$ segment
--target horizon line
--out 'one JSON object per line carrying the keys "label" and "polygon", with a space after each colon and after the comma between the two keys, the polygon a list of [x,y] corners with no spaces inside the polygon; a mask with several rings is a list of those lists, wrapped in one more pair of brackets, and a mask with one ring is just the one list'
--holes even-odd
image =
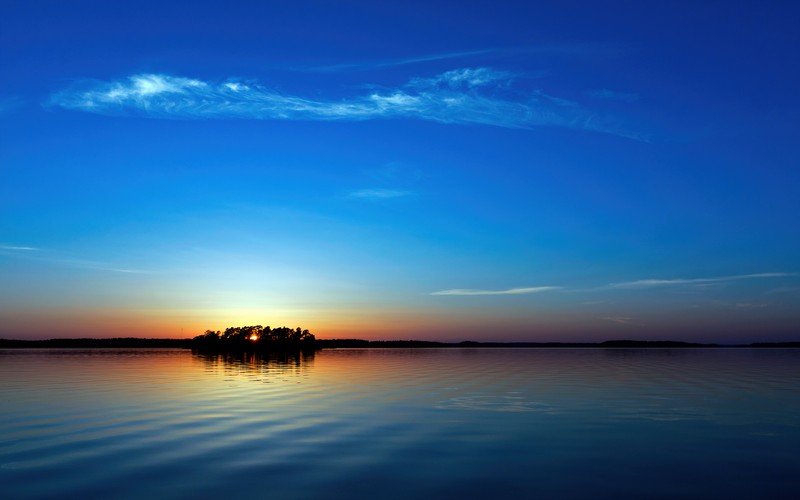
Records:
{"label": "horizon line", "polygon": [[[580,347],[603,346],[603,344],[637,344],[641,346],[660,344],[671,344],[675,347],[745,347],[777,345],[789,345],[800,348],[800,340],[776,341],[756,341],[747,343],[733,343],[701,342],[663,339],[655,340],[625,339],[610,339],[599,341],[485,341],[464,340],[451,342],[434,340],[410,339],[398,339],[376,340],[353,338],[318,338],[315,342],[339,342],[385,344],[419,344],[421,348],[426,344],[430,346],[437,345],[444,347],[480,347],[505,346],[509,347],[562,346],[566,347],[573,346]],[[193,341],[194,337],[180,338],[134,337],[65,337],[63,338],[35,339],[16,339],[0,338],[0,349],[13,348],[2,344],[9,343],[31,344],[89,342],[129,341],[163,343],[184,343]],[[79,346],[83,348],[92,348],[92,346]]]}

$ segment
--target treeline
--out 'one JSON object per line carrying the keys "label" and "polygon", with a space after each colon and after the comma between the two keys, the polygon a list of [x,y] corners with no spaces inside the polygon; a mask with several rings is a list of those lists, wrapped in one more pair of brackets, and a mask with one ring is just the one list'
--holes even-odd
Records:
{"label": "treeline", "polygon": [[60,338],[62,339],[29,340],[0,339],[0,348],[110,348],[191,348],[191,339],[134,338]]}
{"label": "treeline", "polygon": [[414,340],[402,340],[372,341],[357,339],[333,339],[317,341],[319,347],[324,348],[678,348],[701,347],[721,347],[717,344],[706,344],[672,341],[653,341],[615,340],[598,343],[579,342],[487,342],[465,341],[454,343]]}
{"label": "treeline", "polygon": [[292,329],[284,326],[274,329],[269,326],[254,325],[230,327],[223,331],[206,330],[203,334],[194,337],[192,344],[193,349],[208,351],[253,351],[260,350],[265,351],[276,350],[313,350],[317,347],[315,336],[307,330],[299,327]]}

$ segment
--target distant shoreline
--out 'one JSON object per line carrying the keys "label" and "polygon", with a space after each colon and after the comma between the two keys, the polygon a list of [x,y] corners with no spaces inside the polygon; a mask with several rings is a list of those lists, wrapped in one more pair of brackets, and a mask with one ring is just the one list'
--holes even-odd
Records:
{"label": "distant shoreline", "polygon": [[[671,341],[614,340],[595,343],[565,342],[482,342],[466,341],[454,343],[414,340],[373,341],[357,339],[316,340],[315,349],[357,348],[800,348],[800,342],[761,342],[746,344],[712,344]],[[176,348],[191,349],[195,346],[191,339],[108,338],[104,339],[80,338],[65,339],[29,340],[0,339],[0,349],[31,348]]]}

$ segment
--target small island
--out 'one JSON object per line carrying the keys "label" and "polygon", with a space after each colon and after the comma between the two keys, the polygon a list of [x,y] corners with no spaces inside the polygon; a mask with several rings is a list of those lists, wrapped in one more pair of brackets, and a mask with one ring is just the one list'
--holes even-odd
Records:
{"label": "small island", "polygon": [[299,327],[292,329],[284,326],[274,329],[269,326],[255,325],[245,326],[229,327],[222,332],[218,331],[208,330],[192,339],[190,347],[194,350],[208,352],[254,352],[297,351],[312,352],[318,349],[315,336],[306,329]]}

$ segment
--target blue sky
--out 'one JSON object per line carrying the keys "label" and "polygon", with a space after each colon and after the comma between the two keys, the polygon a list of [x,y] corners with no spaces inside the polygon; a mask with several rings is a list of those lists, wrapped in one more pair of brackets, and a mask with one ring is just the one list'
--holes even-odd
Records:
{"label": "blue sky", "polygon": [[303,325],[323,337],[570,341],[628,338],[735,342],[798,339],[800,316],[799,88],[800,10],[791,3],[727,2],[559,2],[555,5],[515,2],[233,2],[11,2],[0,4],[0,336],[14,339],[71,336],[187,336],[236,324]]}

